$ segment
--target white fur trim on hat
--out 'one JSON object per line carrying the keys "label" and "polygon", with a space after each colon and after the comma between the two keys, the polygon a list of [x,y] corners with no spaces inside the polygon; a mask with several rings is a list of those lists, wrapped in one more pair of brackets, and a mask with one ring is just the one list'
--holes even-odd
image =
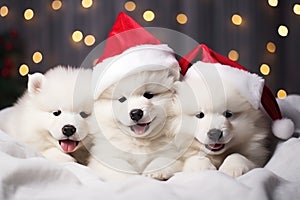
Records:
{"label": "white fur trim on hat", "polygon": [[258,109],[260,105],[261,101],[261,97],[264,85],[264,79],[255,74],[250,73],[246,71],[229,66],[225,65],[222,65],[218,63],[209,63],[198,61],[189,68],[185,76],[184,80],[188,80],[191,77],[206,72],[207,75],[207,72],[219,74],[221,80],[225,80],[231,82],[234,87],[237,88],[241,95],[247,99],[254,109]]}
{"label": "white fur trim on hat", "polygon": [[102,94],[102,92],[113,84],[119,81],[123,78],[130,75],[140,72],[145,71],[153,71],[166,69],[170,69],[170,71],[174,76],[176,80],[179,80],[180,70],[178,62],[175,58],[173,50],[164,44],[154,45],[147,44],[145,45],[141,45],[130,48],[118,55],[108,58],[97,64],[94,68],[92,83],[94,90],[94,94],[93,96],[95,100]]}
{"label": "white fur trim on hat", "polygon": [[294,124],[290,119],[284,118],[282,119],[280,119],[273,121],[272,127],[272,131],[275,136],[281,139],[287,139],[291,137],[293,135],[294,131]]}

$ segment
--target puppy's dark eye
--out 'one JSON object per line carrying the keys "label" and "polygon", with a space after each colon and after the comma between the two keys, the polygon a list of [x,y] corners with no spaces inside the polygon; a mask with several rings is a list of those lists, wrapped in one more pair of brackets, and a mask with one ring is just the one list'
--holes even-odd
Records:
{"label": "puppy's dark eye", "polygon": [[202,112],[199,113],[195,115],[197,116],[195,117],[200,118],[198,119],[204,118],[205,114]]}
{"label": "puppy's dark eye", "polygon": [[127,100],[126,97],[122,97],[117,100],[122,103],[126,101]]}
{"label": "puppy's dark eye", "polygon": [[82,118],[86,118],[90,115],[85,112],[83,111],[79,113]]}
{"label": "puppy's dark eye", "polygon": [[58,111],[54,111],[53,114],[55,116],[59,116],[61,114],[61,110],[56,110]]}
{"label": "puppy's dark eye", "polygon": [[154,97],[154,94],[153,94],[149,92],[145,92],[143,95],[145,98],[150,99]]}
{"label": "puppy's dark eye", "polygon": [[223,112],[223,116],[226,118],[228,118],[232,117],[233,113],[231,111],[227,110]]}

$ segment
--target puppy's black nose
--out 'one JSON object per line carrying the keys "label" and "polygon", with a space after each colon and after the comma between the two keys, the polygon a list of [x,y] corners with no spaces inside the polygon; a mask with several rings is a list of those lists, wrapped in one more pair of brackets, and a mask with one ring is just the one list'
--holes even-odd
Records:
{"label": "puppy's black nose", "polygon": [[223,132],[219,129],[211,129],[207,134],[209,139],[213,141],[217,141],[222,138],[223,134]]}
{"label": "puppy's black nose", "polygon": [[62,132],[63,134],[68,137],[72,136],[74,133],[75,135],[76,129],[73,125],[65,125],[64,127],[63,125]]}
{"label": "puppy's black nose", "polygon": [[132,120],[137,122],[138,121],[143,117],[143,111],[140,109],[134,109],[130,111],[130,117]]}

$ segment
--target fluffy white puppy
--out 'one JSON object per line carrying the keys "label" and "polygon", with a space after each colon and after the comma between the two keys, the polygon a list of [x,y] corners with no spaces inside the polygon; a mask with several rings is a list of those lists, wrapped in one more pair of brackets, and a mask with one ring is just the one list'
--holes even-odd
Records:
{"label": "fluffy white puppy", "polygon": [[263,79],[254,74],[252,74],[227,66],[216,64],[196,62],[188,71],[182,83],[178,85],[177,92],[182,101],[187,103],[182,106],[184,126],[190,128],[184,132],[193,132],[195,136],[195,140],[185,155],[185,164],[182,171],[197,171],[207,169],[217,169],[234,177],[239,176],[254,168],[263,166],[266,162],[270,154],[270,148],[272,135],[271,126],[271,119],[258,107],[260,103],[260,96],[264,83]]}
{"label": "fluffy white puppy", "polygon": [[182,169],[182,162],[177,160],[180,153],[178,146],[174,140],[176,135],[177,119],[175,113],[176,102],[173,87],[176,78],[171,74],[169,69],[157,71],[146,71],[131,75],[122,79],[105,90],[95,102],[94,111],[96,121],[93,131],[95,134],[95,144],[92,148],[89,166],[97,171],[100,176],[106,180],[121,179],[133,175],[139,174],[158,179],[166,179]]}
{"label": "fluffy white puppy", "polygon": [[67,67],[67,68],[59,66],[49,70],[45,75],[38,72],[28,76],[28,88],[24,95],[20,98],[14,106],[4,109],[1,114],[0,128],[14,137],[18,140],[27,144],[50,160],[62,162],[71,161],[82,163],[86,163],[89,153],[87,150],[91,143],[91,136],[89,133],[87,119],[90,115],[92,107],[92,97],[90,93],[90,85],[92,73],[92,69],[75,68]]}
{"label": "fluffy white puppy", "polygon": [[143,44],[127,48],[119,54],[105,59],[97,64],[93,73],[94,99],[95,100],[93,114],[95,120],[92,131],[95,136],[95,144],[92,148],[89,166],[97,171],[104,180],[121,179],[133,175],[139,174],[159,179],[167,179],[182,168],[182,163],[176,159],[179,154],[176,144],[176,133],[173,126],[175,113],[175,95],[173,87],[174,83],[179,80],[179,72],[180,70],[178,62],[175,58],[173,50],[166,45],[162,44]]}

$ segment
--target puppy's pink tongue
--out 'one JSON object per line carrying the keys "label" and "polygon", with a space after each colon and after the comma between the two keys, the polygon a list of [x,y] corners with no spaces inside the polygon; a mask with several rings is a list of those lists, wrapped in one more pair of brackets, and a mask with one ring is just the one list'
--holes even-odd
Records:
{"label": "puppy's pink tongue", "polygon": [[61,140],[60,142],[61,148],[62,148],[64,152],[69,153],[74,151],[78,143],[77,141],[69,140]]}
{"label": "puppy's pink tongue", "polygon": [[145,125],[135,125],[132,127],[134,131],[137,135],[141,135],[145,133],[147,128],[147,127],[146,123]]}
{"label": "puppy's pink tongue", "polygon": [[208,146],[212,149],[217,149],[221,148],[223,144],[211,144]]}

